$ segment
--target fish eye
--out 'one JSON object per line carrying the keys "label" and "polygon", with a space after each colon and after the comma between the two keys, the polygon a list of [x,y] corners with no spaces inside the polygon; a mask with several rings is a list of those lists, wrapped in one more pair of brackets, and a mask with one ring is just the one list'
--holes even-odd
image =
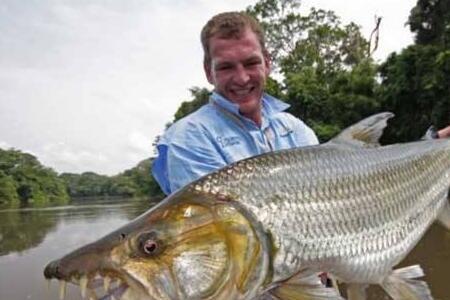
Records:
{"label": "fish eye", "polygon": [[152,254],[157,250],[158,246],[156,242],[156,241],[150,239],[150,240],[145,241],[143,245],[143,251],[148,254]]}
{"label": "fish eye", "polygon": [[157,254],[161,252],[162,245],[161,241],[157,238],[157,236],[155,232],[148,232],[141,234],[138,239],[138,243],[139,251],[145,256],[152,256]]}

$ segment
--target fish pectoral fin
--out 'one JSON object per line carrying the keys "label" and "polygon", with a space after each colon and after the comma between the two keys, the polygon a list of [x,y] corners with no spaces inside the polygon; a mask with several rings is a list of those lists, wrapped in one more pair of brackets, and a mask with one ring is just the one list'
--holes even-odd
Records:
{"label": "fish pectoral fin", "polygon": [[420,280],[414,279],[419,277],[423,277],[424,275],[422,268],[418,265],[415,265],[395,270],[383,281],[381,285],[384,290],[395,300],[433,300],[433,298],[426,282]]}
{"label": "fish pectoral fin", "polygon": [[438,220],[440,224],[447,228],[449,231],[450,229],[450,204],[447,200],[447,203],[446,203],[438,216],[437,220]]}
{"label": "fish pectoral fin", "polygon": [[385,127],[387,126],[387,120],[393,117],[395,114],[388,112],[382,112],[384,113],[379,113],[366,118],[351,126],[346,128],[338,135],[329,142],[332,143],[354,147],[368,147],[379,146],[379,139],[381,136]]}
{"label": "fish pectoral fin", "polygon": [[275,283],[256,298],[253,300],[345,300],[340,295],[337,287],[326,287],[321,281],[318,273],[312,272],[308,269],[304,269],[289,279]]}

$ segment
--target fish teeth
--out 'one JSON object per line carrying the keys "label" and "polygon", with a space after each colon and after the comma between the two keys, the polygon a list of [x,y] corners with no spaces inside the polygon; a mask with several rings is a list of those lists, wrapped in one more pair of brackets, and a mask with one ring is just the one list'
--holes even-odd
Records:
{"label": "fish teeth", "polygon": [[65,298],[66,290],[66,281],[62,280],[63,281],[60,281],[59,299],[62,300],[66,299]]}
{"label": "fish teeth", "polygon": [[105,292],[107,292],[109,288],[111,282],[111,278],[107,276],[105,276],[104,279],[104,285],[103,285]]}
{"label": "fish teeth", "polygon": [[86,295],[87,283],[88,285],[88,279],[86,275],[84,276],[82,276],[79,281],[80,285],[81,294],[84,299]]}
{"label": "fish teeth", "polygon": [[89,288],[87,291],[88,297],[89,300],[96,300],[98,299],[96,294],[93,290]]}

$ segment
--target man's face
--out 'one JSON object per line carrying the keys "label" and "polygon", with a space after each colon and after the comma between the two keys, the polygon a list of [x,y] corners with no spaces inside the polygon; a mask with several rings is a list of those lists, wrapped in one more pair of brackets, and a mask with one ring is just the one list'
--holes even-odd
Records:
{"label": "man's face", "polygon": [[247,29],[239,39],[222,39],[217,37],[213,37],[209,40],[211,60],[209,64],[205,64],[205,71],[208,81],[215,86],[215,91],[234,103],[238,104],[240,109],[241,114],[254,120],[255,122],[260,123],[261,104],[261,99],[266,79],[270,72],[270,61],[267,55],[264,54],[256,35],[251,30]]}

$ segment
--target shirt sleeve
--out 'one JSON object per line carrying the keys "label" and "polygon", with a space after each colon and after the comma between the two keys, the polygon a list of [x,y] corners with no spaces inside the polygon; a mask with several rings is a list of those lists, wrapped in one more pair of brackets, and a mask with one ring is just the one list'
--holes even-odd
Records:
{"label": "shirt sleeve", "polygon": [[292,127],[294,135],[295,135],[296,142],[298,143],[298,146],[308,146],[315,145],[319,144],[319,141],[314,131],[307,125],[301,120],[294,116],[286,113],[287,116]]}
{"label": "shirt sleeve", "polygon": [[180,124],[157,145],[158,153],[158,157],[154,160],[152,168],[152,173],[165,194],[169,194],[197,179],[205,175],[226,165],[226,162],[212,139],[206,131],[191,123],[186,124]]}

